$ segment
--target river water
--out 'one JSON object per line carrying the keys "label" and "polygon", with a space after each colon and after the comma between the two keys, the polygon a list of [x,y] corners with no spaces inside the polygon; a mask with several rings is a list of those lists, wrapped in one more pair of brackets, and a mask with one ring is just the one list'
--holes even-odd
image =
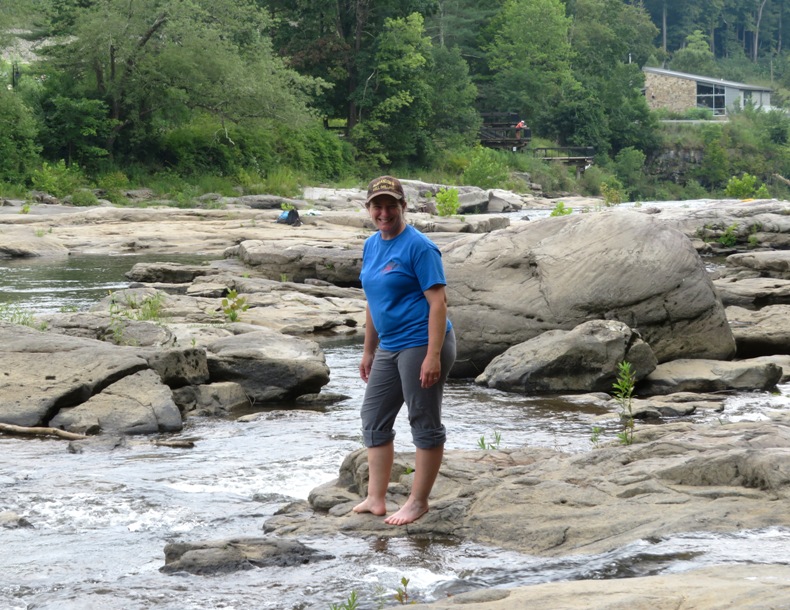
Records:
{"label": "river water", "polygon": [[[301,567],[265,568],[214,577],[160,574],[165,543],[262,535],[262,523],[289,500],[306,498],[311,489],[336,477],[344,456],[361,446],[357,411],[364,388],[356,369],[361,350],[360,345],[338,345],[325,350],[332,380],[325,390],[345,394],[350,398],[323,409],[300,410],[267,409],[251,420],[192,418],[175,438],[194,439],[194,449],[175,449],[153,445],[150,438],[131,437],[122,447],[70,453],[66,441],[0,437],[0,511],[12,511],[24,517],[32,527],[0,530],[0,610],[23,609],[230,609],[327,610],[357,591],[363,609],[394,605],[393,595],[405,576],[412,600],[429,601],[477,588],[506,587],[559,580],[615,578],[682,571],[706,565],[738,562],[789,563],[790,530],[778,528],[722,534],[699,533],[641,542],[599,556],[546,559],[455,540],[361,539],[344,536],[301,540],[307,545],[331,554],[333,559]],[[615,437],[617,423],[598,423],[599,408],[555,398],[518,396],[476,386],[468,381],[450,382],[444,407],[450,449],[471,449],[499,438],[500,447],[545,446],[571,452],[590,451],[592,425],[602,425],[604,441]],[[0,302],[35,311],[56,311],[62,307],[84,309],[108,291],[126,286],[123,273],[141,258],[73,256],[62,262],[0,261]],[[790,408],[790,385],[776,395],[749,392],[729,398],[719,420],[762,419],[769,410]],[[408,428],[403,416],[397,423],[396,450],[411,451]]]}

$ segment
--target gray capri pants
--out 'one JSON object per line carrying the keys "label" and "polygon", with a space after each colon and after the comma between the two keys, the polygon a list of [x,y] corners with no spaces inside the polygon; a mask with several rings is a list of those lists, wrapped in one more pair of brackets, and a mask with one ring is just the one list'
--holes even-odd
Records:
{"label": "gray capri pants", "polygon": [[369,377],[361,410],[363,438],[366,447],[374,447],[388,444],[394,440],[395,434],[393,427],[401,406],[406,402],[414,446],[420,449],[431,449],[444,445],[447,431],[441,421],[441,406],[445,382],[456,358],[456,340],[452,327],[446,334],[440,356],[441,368],[440,380],[429,388],[422,388],[420,382],[420,369],[427,352],[427,345],[402,350],[396,352],[377,349]]}

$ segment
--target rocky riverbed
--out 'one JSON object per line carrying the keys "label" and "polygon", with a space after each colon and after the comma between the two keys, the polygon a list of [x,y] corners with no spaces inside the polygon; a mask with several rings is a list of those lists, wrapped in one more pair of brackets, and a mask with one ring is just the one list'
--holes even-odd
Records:
{"label": "rocky riverbed", "polygon": [[[290,504],[264,523],[265,538],[245,542],[199,541],[165,549],[167,570],[207,573],[258,565],[263,554],[291,556],[271,539],[290,540],[294,558],[306,556],[298,540],[338,532],[361,537],[449,536],[545,556],[601,553],[635,541],[686,532],[733,532],[773,526],[790,527],[786,506],[790,476],[790,419],[783,409],[758,422],[692,424],[678,419],[700,410],[716,411],[727,393],[773,390],[790,376],[788,334],[790,203],[779,201],[717,201],[607,209],[588,201],[588,213],[533,221],[513,219],[513,211],[554,204],[509,193],[466,190],[464,218],[444,219],[431,214],[431,197],[438,185],[408,183],[412,223],[441,244],[448,274],[451,316],[458,330],[460,359],[453,375],[516,394],[571,392],[618,420],[622,406],[607,395],[620,360],[634,361],[638,380],[632,413],[637,420],[633,445],[611,444],[578,455],[528,447],[488,452],[448,452],[429,515],[405,528],[384,527],[380,520],[348,510],[366,489],[364,453],[349,454],[335,480],[314,489],[307,502]],[[321,346],[360,338],[365,302],[357,282],[363,241],[370,232],[359,191],[313,191],[289,203],[301,211],[302,226],[276,224],[282,200],[269,197],[221,200],[222,209],[178,210],[170,207],[77,209],[58,204],[36,205],[25,215],[18,201],[0,207],[0,257],[64,257],[72,254],[197,253],[216,259],[207,265],[137,265],[129,275],[134,287],[112,293],[88,311],[38,315],[32,326],[0,324],[0,423],[29,428],[48,428],[86,436],[82,444],[113,436],[177,431],[191,414],[217,415],[269,405],[296,407],[338,399],[320,392],[330,379]],[[708,570],[690,585],[690,575],[589,583],[557,583],[441,601],[441,608],[464,602],[480,608],[528,607],[549,595],[557,601],[581,594],[594,598],[557,607],[674,607],[717,608],[723,598],[740,607],[780,607],[790,591],[790,568],[785,564]],[[412,455],[403,453],[390,489],[393,507],[409,492]],[[760,587],[759,606],[739,603]]]}

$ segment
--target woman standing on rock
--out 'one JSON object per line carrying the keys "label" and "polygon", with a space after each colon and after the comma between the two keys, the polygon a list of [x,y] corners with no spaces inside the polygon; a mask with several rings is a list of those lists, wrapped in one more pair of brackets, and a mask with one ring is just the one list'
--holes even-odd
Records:
{"label": "woman standing on rock", "polygon": [[369,183],[366,210],[379,231],[365,241],[360,278],[367,300],[364,348],[359,374],[367,384],[361,412],[364,441],[368,452],[369,480],[366,500],[354,507],[354,511],[386,515],[386,494],[394,460],[394,423],[401,406],[406,402],[416,453],[414,480],[408,501],[384,522],[401,526],[415,521],[428,511],[428,498],[442,462],[446,431],[441,421],[441,406],[444,384],[455,359],[455,335],[447,316],[446,281],[438,247],[421,233],[405,222],[407,204],[401,182],[392,176],[380,176]]}

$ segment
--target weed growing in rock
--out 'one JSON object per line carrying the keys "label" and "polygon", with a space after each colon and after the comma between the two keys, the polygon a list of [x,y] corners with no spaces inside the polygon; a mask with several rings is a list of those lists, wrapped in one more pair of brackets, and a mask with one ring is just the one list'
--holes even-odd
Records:
{"label": "weed growing in rock", "polygon": [[442,188],[436,193],[437,209],[439,216],[448,217],[457,214],[459,207],[458,190],[454,188]]}
{"label": "weed growing in rock", "polygon": [[407,587],[410,580],[405,577],[401,577],[401,585],[396,590],[394,597],[400,604],[405,604],[410,603],[409,600],[410,597],[407,591]]}
{"label": "weed growing in rock", "polygon": [[501,433],[498,431],[494,431],[494,443],[487,442],[483,434],[478,441],[478,448],[485,450],[498,450],[500,445],[501,439]]}
{"label": "weed growing in rock", "polygon": [[731,247],[736,245],[737,240],[737,236],[736,232],[737,228],[737,224],[730,224],[724,231],[718,240],[721,245],[727,247]]}
{"label": "weed growing in rock", "polygon": [[555,206],[549,215],[553,217],[569,215],[573,212],[573,209],[568,207],[566,209],[565,202],[559,201]]}
{"label": "weed growing in rock", "polygon": [[593,426],[590,440],[593,445],[593,447],[598,448],[600,445],[600,439],[604,429],[598,426]]}
{"label": "weed growing in rock", "polygon": [[357,610],[359,607],[358,597],[356,592],[352,591],[346,601],[339,604],[332,603],[329,610]]}
{"label": "weed growing in rock", "polygon": [[634,421],[632,406],[632,398],[635,382],[635,375],[629,362],[625,361],[621,361],[618,365],[618,374],[617,379],[613,385],[614,396],[620,407],[620,417],[623,422],[624,430],[617,435],[622,444],[629,445],[633,443]]}
{"label": "weed growing in rock", "polygon": [[225,298],[222,299],[221,306],[226,318],[230,322],[237,322],[241,313],[249,308],[245,297],[239,296],[236,290],[230,290]]}
{"label": "weed growing in rock", "polygon": [[14,305],[4,304],[0,304],[0,320],[2,320],[14,324],[28,326],[33,328],[37,328],[33,315],[29,312]]}

